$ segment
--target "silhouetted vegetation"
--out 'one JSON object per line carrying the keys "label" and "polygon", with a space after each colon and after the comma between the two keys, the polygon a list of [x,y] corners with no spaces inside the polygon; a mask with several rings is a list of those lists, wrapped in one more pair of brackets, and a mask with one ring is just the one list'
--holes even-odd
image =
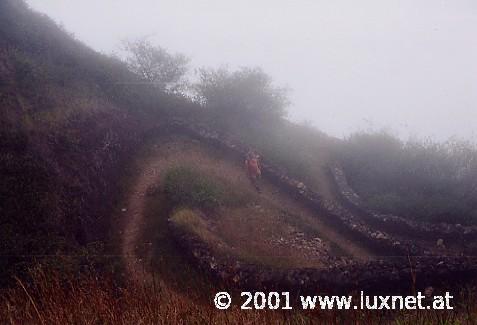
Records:
{"label": "silhouetted vegetation", "polygon": [[340,155],[341,161],[346,171],[350,183],[355,189],[372,208],[383,212],[397,214],[418,220],[470,224],[477,224],[477,148],[470,143],[461,141],[449,141],[444,143],[408,141],[403,142],[386,133],[369,134],[365,133],[359,133],[348,138],[343,145]]}
{"label": "silhouetted vegetation", "polygon": [[259,68],[243,68],[232,72],[225,68],[218,69],[199,69],[199,81],[194,88],[197,92],[199,101],[206,109],[216,127],[222,130],[226,130],[232,126],[245,128],[254,127],[256,128],[281,118],[285,115],[287,107],[289,103],[286,93],[286,89],[274,86],[270,77]]}
{"label": "silhouetted vegetation", "polygon": [[158,90],[175,93],[184,93],[187,89],[187,82],[185,78],[188,68],[189,59],[181,54],[172,55],[160,46],[155,46],[150,42],[145,39],[140,39],[133,41],[126,41],[124,48],[127,52],[126,61],[128,68],[140,77],[144,81],[154,85]]}

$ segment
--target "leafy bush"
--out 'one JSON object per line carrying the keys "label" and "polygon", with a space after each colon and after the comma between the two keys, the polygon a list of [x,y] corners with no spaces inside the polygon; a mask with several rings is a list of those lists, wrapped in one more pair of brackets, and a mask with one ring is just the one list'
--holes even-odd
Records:
{"label": "leafy bush", "polygon": [[185,76],[188,70],[189,59],[185,56],[181,54],[171,54],[162,47],[154,45],[145,38],[132,41],[126,41],[124,48],[127,54],[126,61],[128,68],[143,80],[152,84],[162,91],[180,94],[186,91],[187,85]]}
{"label": "leafy bush", "polygon": [[224,186],[217,181],[215,181],[205,175],[194,170],[190,167],[181,166],[170,169],[165,176],[164,187],[166,193],[170,199],[175,205],[191,207],[211,209],[216,208],[225,203],[225,193]]}
{"label": "leafy bush", "polygon": [[199,82],[194,86],[197,93],[198,100],[207,110],[215,124],[214,127],[224,130],[228,130],[231,126],[238,125],[244,127],[252,125],[256,127],[260,127],[264,123],[282,118],[286,113],[286,109],[289,105],[289,100],[287,94],[287,89],[275,86],[270,76],[259,68],[243,68],[232,72],[225,68],[218,69],[199,69]]}

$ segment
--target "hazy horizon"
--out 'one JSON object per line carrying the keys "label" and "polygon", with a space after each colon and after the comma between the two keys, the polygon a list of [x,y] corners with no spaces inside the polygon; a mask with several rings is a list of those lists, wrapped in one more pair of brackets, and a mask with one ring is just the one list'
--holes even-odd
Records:
{"label": "hazy horizon", "polygon": [[121,0],[92,1],[28,0],[30,7],[46,14],[62,25],[77,38],[98,51],[109,54],[117,50],[121,40],[148,36],[153,43],[160,45],[172,52],[181,52],[191,57],[191,68],[206,66],[216,67],[227,64],[232,68],[243,66],[260,66],[281,86],[292,88],[290,95],[293,104],[289,109],[289,117],[296,121],[307,120],[324,132],[341,137],[358,130],[385,128],[402,137],[432,137],[440,141],[452,136],[473,139],[476,134],[473,129],[477,122],[477,40],[474,35],[477,28],[477,3],[470,1],[365,1],[357,3],[352,1],[254,1],[229,2],[214,0],[197,1],[143,0],[132,2]]}

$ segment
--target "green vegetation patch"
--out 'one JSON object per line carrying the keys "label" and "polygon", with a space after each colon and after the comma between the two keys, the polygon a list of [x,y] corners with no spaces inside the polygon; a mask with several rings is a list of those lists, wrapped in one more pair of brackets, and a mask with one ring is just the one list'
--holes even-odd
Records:
{"label": "green vegetation patch", "polygon": [[244,195],[237,192],[227,186],[225,181],[211,176],[203,172],[198,171],[188,166],[179,166],[168,170],[165,176],[164,183],[164,189],[166,194],[173,204],[172,205],[192,208],[213,209],[223,206],[227,206],[236,205],[242,203],[244,199]]}
{"label": "green vegetation patch", "polygon": [[180,209],[175,212],[170,219],[175,225],[190,233],[197,235],[202,240],[209,243],[217,240],[216,236],[210,232],[207,226],[207,222],[197,213],[189,209]]}

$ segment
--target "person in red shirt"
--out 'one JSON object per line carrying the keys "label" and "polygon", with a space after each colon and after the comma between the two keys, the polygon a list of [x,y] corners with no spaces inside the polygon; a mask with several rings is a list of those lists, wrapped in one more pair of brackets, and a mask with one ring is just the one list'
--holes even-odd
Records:
{"label": "person in red shirt", "polygon": [[259,160],[259,156],[255,153],[251,151],[250,150],[247,154],[245,161],[245,165],[247,172],[248,175],[252,182],[252,183],[259,192],[260,190],[257,183],[257,182],[261,177],[261,170]]}

